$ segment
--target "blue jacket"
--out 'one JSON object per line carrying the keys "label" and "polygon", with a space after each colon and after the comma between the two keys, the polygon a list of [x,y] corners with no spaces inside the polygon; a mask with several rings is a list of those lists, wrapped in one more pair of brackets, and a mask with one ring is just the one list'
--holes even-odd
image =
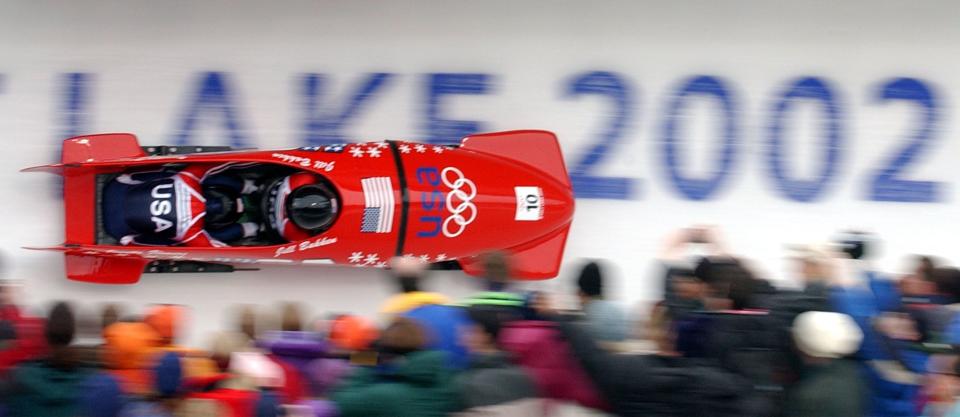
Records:
{"label": "blue jacket", "polygon": [[[863,364],[863,371],[869,382],[870,392],[870,417],[911,417],[917,415],[916,398],[921,386],[908,378],[896,378],[895,375],[923,374],[926,368],[927,354],[916,350],[912,350],[900,343],[884,337],[875,330],[872,321],[883,312],[902,310],[901,295],[892,281],[882,279],[877,273],[871,271],[864,274],[867,281],[867,287],[849,288],[832,288],[831,301],[837,311],[850,315],[862,330],[864,336],[862,344],[857,356]],[[909,372],[895,373],[890,370],[904,369]]]}

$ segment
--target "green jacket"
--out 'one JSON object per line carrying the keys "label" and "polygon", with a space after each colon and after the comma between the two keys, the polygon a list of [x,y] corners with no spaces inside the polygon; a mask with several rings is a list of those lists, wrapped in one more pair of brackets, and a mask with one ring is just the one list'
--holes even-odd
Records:
{"label": "green jacket", "polygon": [[866,411],[867,389],[856,363],[842,359],[836,359],[824,364],[814,365],[808,365],[802,370],[801,379],[788,389],[784,410],[787,417],[863,417]]}
{"label": "green jacket", "polygon": [[14,417],[76,417],[78,413],[78,405],[83,394],[81,385],[88,376],[88,371],[82,368],[60,368],[52,366],[45,362],[31,362],[20,365],[11,372],[8,396],[9,416]]}
{"label": "green jacket", "polygon": [[452,373],[445,368],[445,353],[434,351],[423,351],[409,354],[392,365],[392,369],[372,368],[359,369],[341,386],[330,396],[339,411],[340,417],[444,417],[459,408],[458,393],[454,384]]}

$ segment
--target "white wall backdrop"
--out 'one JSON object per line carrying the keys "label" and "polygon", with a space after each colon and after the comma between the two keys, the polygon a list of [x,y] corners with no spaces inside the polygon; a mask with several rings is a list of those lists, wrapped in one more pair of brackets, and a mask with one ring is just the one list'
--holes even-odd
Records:
{"label": "white wall backdrop", "polygon": [[[124,301],[131,307],[154,302],[179,302],[193,307],[192,339],[222,323],[231,304],[299,300],[317,311],[355,311],[371,315],[390,288],[379,273],[330,268],[271,269],[227,275],[148,276],[135,287],[107,287],[67,282],[59,254],[25,252],[19,246],[60,243],[62,236],[62,209],[54,177],[17,173],[18,168],[55,161],[62,137],[77,133],[129,131],[138,134],[144,144],[233,144],[263,148],[297,146],[322,140],[401,138],[444,140],[466,130],[549,129],[560,135],[569,167],[579,178],[577,213],[566,256],[572,266],[579,257],[609,258],[615,266],[615,297],[631,302],[657,297],[652,258],[665,233],[691,223],[719,224],[733,249],[754,258],[769,278],[789,280],[783,244],[826,240],[839,228],[871,229],[883,238],[881,269],[902,271],[905,253],[928,253],[956,259],[958,155],[955,97],[960,85],[960,4],[955,2],[849,1],[673,1],[290,1],[281,2],[223,1],[14,1],[0,3],[0,188],[6,231],[0,235],[9,277],[22,279],[29,304],[67,297],[91,306],[102,301]],[[470,281],[455,273],[435,278],[431,285],[455,295],[471,292]],[[584,176],[626,178],[616,184],[592,185]],[[566,282],[551,281],[543,287],[566,287]]]}

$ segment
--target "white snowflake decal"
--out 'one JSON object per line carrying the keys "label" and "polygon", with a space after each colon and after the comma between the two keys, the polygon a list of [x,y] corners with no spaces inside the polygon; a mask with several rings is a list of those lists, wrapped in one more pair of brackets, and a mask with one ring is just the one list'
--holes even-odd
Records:
{"label": "white snowflake decal", "polygon": [[426,146],[425,146],[421,144],[418,144],[414,146],[414,147],[418,153],[424,153],[426,150]]}
{"label": "white snowflake decal", "polygon": [[402,152],[400,153],[410,153],[411,149],[412,148],[408,145],[404,144],[399,146],[398,145],[398,149]]}
{"label": "white snowflake decal", "polygon": [[438,154],[439,154],[443,153],[444,149],[442,146],[433,146],[432,151]]}
{"label": "white snowflake decal", "polygon": [[358,158],[363,156],[364,154],[364,150],[360,147],[353,147],[349,151],[353,157],[357,157]]}
{"label": "white snowflake decal", "polygon": [[385,148],[389,146],[386,142],[378,142],[377,144],[376,142],[376,147],[379,148]]}
{"label": "white snowflake decal", "polygon": [[369,148],[367,151],[370,157],[380,157],[381,155],[381,150],[377,148]]}
{"label": "white snowflake decal", "polygon": [[378,255],[374,253],[370,253],[369,255],[368,253],[364,259],[364,263],[365,265],[369,265],[377,263],[380,259]]}
{"label": "white snowflake decal", "polygon": [[447,260],[447,256],[445,253],[441,253],[436,256],[436,262],[441,262]]}
{"label": "white snowflake decal", "polygon": [[356,263],[360,262],[363,258],[363,252],[353,252],[349,258],[348,258],[351,263]]}
{"label": "white snowflake decal", "polygon": [[420,256],[419,257],[420,262],[425,263],[430,262],[430,256],[425,254]]}

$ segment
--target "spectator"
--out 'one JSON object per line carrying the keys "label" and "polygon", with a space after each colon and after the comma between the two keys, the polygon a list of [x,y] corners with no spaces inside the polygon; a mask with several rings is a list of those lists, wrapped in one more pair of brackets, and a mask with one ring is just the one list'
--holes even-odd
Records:
{"label": "spectator", "polygon": [[108,370],[119,379],[125,393],[135,395],[143,395],[150,392],[150,374],[148,370],[152,363],[156,350],[160,342],[160,338],[152,327],[144,323],[138,322],[118,322],[107,327],[104,331],[105,344],[103,354],[103,361]]}
{"label": "spectator", "polygon": [[20,311],[18,306],[16,303],[16,292],[17,286],[10,281],[0,280],[0,320],[15,322],[20,318]]}
{"label": "spectator", "polygon": [[584,407],[606,410],[609,406],[601,396],[596,387],[574,356],[568,344],[563,338],[554,322],[541,320],[512,321],[500,333],[498,340],[503,349],[511,353],[513,357],[533,378],[541,396],[564,403],[574,403]]}
{"label": "spectator", "polygon": [[380,309],[382,313],[390,315],[403,313],[423,305],[438,304],[446,304],[451,301],[440,293],[421,291],[420,284],[426,272],[426,265],[415,258],[401,257],[396,257],[391,260],[391,271],[398,285],[399,293],[389,298]]}
{"label": "spectator", "polygon": [[126,400],[123,394],[119,381],[116,377],[105,373],[101,373],[90,377],[85,381],[81,389],[83,393],[80,404],[80,411],[78,415],[84,417],[115,417],[119,416],[125,405]]}
{"label": "spectator", "polygon": [[107,304],[102,308],[101,315],[101,332],[107,328],[111,325],[120,321],[120,308],[118,305],[110,303],[112,304]]}
{"label": "spectator", "polygon": [[458,378],[458,386],[464,408],[469,409],[483,408],[485,412],[494,412],[500,415],[533,415],[544,406],[536,401],[524,401],[538,396],[536,385],[530,376],[521,368],[511,363],[508,354],[501,349],[497,341],[501,329],[510,322],[524,319],[518,312],[493,309],[483,306],[468,308],[468,314],[473,323],[465,333],[466,343],[470,351],[470,362],[468,367]]}
{"label": "spectator", "polygon": [[608,402],[616,415],[625,417],[688,416],[743,416],[741,405],[742,397],[749,389],[749,384],[745,379],[699,360],[680,357],[670,358],[647,355],[631,355],[615,354],[599,347],[596,341],[581,324],[572,322],[560,316],[550,307],[549,302],[538,301],[537,310],[540,315],[557,321],[564,338],[569,342],[574,355]]}
{"label": "spectator", "polygon": [[857,366],[843,357],[857,351],[863,335],[850,317],[839,313],[811,311],[798,315],[793,325],[793,336],[805,366],[800,380],[789,388],[784,408],[786,417],[860,417],[866,414],[866,388],[861,380],[862,376]]}
{"label": "spectator", "polygon": [[418,417],[445,416],[459,407],[457,393],[452,383],[452,374],[445,368],[443,353],[422,350],[426,342],[424,331],[415,321],[398,317],[382,334],[378,348],[381,363],[376,367],[359,369],[338,389],[332,393],[331,398],[342,417]]}
{"label": "spectator", "polygon": [[24,361],[37,359],[48,353],[44,335],[45,324],[43,319],[22,313],[16,301],[16,292],[17,286],[10,281],[0,280],[0,322],[6,323],[11,328],[7,336],[16,336],[12,339],[8,339],[6,348],[0,351],[0,375],[4,374],[13,366]]}
{"label": "spectator", "polygon": [[348,351],[357,351],[367,349],[379,336],[379,331],[376,326],[371,320],[355,315],[337,315],[331,322],[329,326],[329,333],[328,338],[331,344],[336,348]]}
{"label": "spectator", "polygon": [[127,404],[120,413],[120,417],[173,417],[179,408],[182,400],[182,386],[183,370],[180,356],[174,352],[165,352],[157,359],[153,368],[149,370],[152,383],[147,395],[141,399]]}
{"label": "spectator", "polygon": [[160,338],[159,351],[174,352],[181,356],[184,375],[188,378],[208,377],[217,373],[216,364],[208,358],[206,354],[200,350],[177,344],[177,339],[186,319],[186,310],[183,306],[173,305],[158,305],[149,310],[144,320],[146,324],[150,325]]}
{"label": "spectator", "polygon": [[955,353],[951,352],[950,354],[939,354],[931,357],[928,368],[929,372],[924,389],[924,394],[927,400],[923,407],[922,417],[956,417],[960,416],[960,376],[960,361]]}
{"label": "spectator", "polygon": [[74,314],[68,304],[60,302],[53,306],[47,319],[44,334],[51,351],[47,357],[39,361],[23,363],[11,372],[9,392],[5,401],[9,407],[8,411],[12,417],[75,417],[79,411],[79,406],[83,393],[81,388],[84,380],[91,375],[89,371],[78,366],[74,360],[70,346],[73,341],[76,329]]}
{"label": "spectator", "polygon": [[[910,348],[921,339],[916,323],[910,315],[904,313],[903,290],[908,291],[914,297],[929,291],[932,286],[926,284],[926,279],[909,276],[903,278],[915,282],[904,284],[885,279],[874,271],[850,268],[855,280],[845,280],[834,277],[830,296],[831,304],[836,310],[853,318],[863,335],[863,341],[857,355],[868,381],[870,398],[868,408],[870,417],[911,417],[917,414],[918,397],[928,357],[924,351]],[[847,262],[856,262],[853,267],[859,267],[861,263],[854,261]]]}
{"label": "spectator", "polygon": [[236,352],[241,352],[253,349],[249,339],[247,339],[245,334],[237,332],[225,331],[215,333],[211,341],[210,357],[217,366],[217,369],[221,372],[225,372],[229,369],[231,356]]}
{"label": "spectator", "polygon": [[523,295],[510,291],[509,259],[506,254],[499,252],[491,252],[483,255],[482,254],[484,273],[483,282],[486,290],[468,298],[463,302],[466,306],[479,305],[495,305],[507,308],[526,309],[527,300]]}
{"label": "spectator", "polygon": [[703,281],[696,276],[693,269],[682,267],[670,267],[666,275],[665,285],[669,287],[666,291],[666,296],[664,302],[669,315],[676,318],[682,318],[695,311],[699,311],[705,308],[704,303],[707,291],[707,288]]}
{"label": "spectator", "polygon": [[248,340],[252,342],[258,338],[257,318],[255,308],[248,305],[241,307],[237,316],[238,320],[237,324],[238,330],[246,336]]}
{"label": "spectator", "polygon": [[0,321],[0,352],[9,349],[15,342],[17,338],[16,330],[12,322],[4,321]]}
{"label": "spectator", "polygon": [[621,342],[627,339],[628,326],[624,311],[615,303],[604,299],[604,279],[599,263],[592,261],[583,266],[577,281],[579,298],[581,307],[586,317],[586,323],[597,339],[603,342]]}
{"label": "spectator", "polygon": [[288,332],[298,332],[303,329],[301,307],[296,303],[288,302],[283,304],[281,316],[281,331]]}
{"label": "spectator", "polygon": [[776,415],[782,405],[781,391],[782,383],[778,378],[786,367],[783,348],[789,344],[779,340],[788,335],[780,330],[767,309],[757,308],[767,303],[766,299],[770,295],[757,291],[766,289],[765,281],[756,278],[736,259],[711,260],[706,258],[699,263],[695,273],[706,283],[708,289],[704,304],[707,311],[696,312],[678,321],[677,348],[684,356],[714,361],[727,371],[732,372],[749,381],[752,389],[745,399],[742,412],[746,416],[763,416]]}
{"label": "spectator", "polygon": [[[423,305],[403,314],[402,317],[413,319],[420,325],[424,332],[426,340],[425,349],[437,350],[445,353],[445,363],[450,369],[461,370],[467,367],[469,363],[469,354],[461,336],[469,327],[470,321],[462,307],[442,305]],[[493,308],[502,308],[497,305]]]}

